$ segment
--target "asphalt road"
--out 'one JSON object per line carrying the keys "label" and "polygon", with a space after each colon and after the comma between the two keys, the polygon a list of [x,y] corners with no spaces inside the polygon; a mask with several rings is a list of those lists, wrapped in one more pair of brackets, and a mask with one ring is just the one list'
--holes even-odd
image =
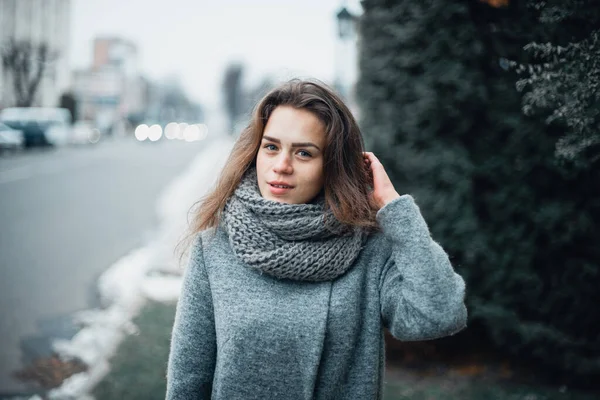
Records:
{"label": "asphalt road", "polygon": [[47,357],[50,353],[50,340],[59,337],[69,338],[77,331],[70,319],[74,312],[97,306],[96,281],[100,274],[129,251],[142,245],[157,225],[156,201],[172,179],[182,172],[208,142],[165,141],[156,143],[139,143],[132,139],[119,139],[84,147],[68,147],[50,150],[40,150],[0,157],[0,308],[2,312],[0,330],[0,398],[10,394],[31,393],[31,386],[24,384],[13,376],[14,372],[22,370],[38,357]]}

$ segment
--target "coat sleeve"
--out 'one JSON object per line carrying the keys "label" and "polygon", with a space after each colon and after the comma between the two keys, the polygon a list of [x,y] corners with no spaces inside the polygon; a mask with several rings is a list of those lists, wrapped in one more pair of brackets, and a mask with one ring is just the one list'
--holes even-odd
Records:
{"label": "coat sleeve", "polygon": [[391,253],[384,266],[380,277],[379,290],[382,320],[384,325],[396,339],[407,341],[412,341],[434,339],[454,334],[466,327],[467,311],[464,303],[465,283],[461,276],[455,273],[447,255],[440,245],[433,240],[418,207],[410,195],[403,195],[387,204],[377,212],[377,220],[384,234],[391,246]]}
{"label": "coat sleeve", "polygon": [[216,339],[213,306],[210,286],[203,259],[201,235],[199,235],[192,248],[191,255],[187,268],[184,274],[182,287],[176,310],[176,314],[172,332],[167,371],[167,385],[166,400],[210,399],[216,359]]}

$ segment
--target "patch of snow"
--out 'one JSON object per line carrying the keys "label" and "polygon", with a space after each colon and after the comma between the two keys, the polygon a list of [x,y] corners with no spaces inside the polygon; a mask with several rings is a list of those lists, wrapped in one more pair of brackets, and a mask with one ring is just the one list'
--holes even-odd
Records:
{"label": "patch of snow", "polygon": [[182,284],[182,280],[180,276],[155,276],[145,278],[142,284],[142,291],[145,296],[153,301],[164,302],[173,302],[178,299]]}
{"label": "patch of snow", "polygon": [[151,243],[145,247],[136,250],[130,253],[117,262],[101,275],[98,282],[98,288],[102,305],[105,307],[110,306],[117,306],[125,310],[129,309],[134,310],[140,305],[139,294],[139,286],[141,281],[145,276],[152,261],[157,255],[156,247]]}
{"label": "patch of snow", "polygon": [[52,390],[48,393],[47,398],[53,400],[65,400],[69,399],[84,400],[94,400],[93,396],[86,394],[109,372],[109,367],[108,362],[102,362],[102,368],[96,368],[94,374],[86,373],[80,373],[67,378],[60,387]]}

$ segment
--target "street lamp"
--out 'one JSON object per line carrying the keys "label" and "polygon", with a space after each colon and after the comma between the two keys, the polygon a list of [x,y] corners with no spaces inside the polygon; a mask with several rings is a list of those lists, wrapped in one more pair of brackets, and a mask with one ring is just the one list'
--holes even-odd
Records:
{"label": "street lamp", "polygon": [[357,68],[356,63],[357,39],[356,24],[358,17],[349,12],[346,5],[344,1],[336,15],[338,32],[335,55],[335,68],[336,72],[334,80],[334,87],[341,97],[350,102],[352,97],[353,86],[356,80]]}
{"label": "street lamp", "polygon": [[337,13],[338,30],[338,34],[340,39],[344,40],[349,39],[353,36],[354,32],[354,21],[355,17],[347,10],[345,6]]}

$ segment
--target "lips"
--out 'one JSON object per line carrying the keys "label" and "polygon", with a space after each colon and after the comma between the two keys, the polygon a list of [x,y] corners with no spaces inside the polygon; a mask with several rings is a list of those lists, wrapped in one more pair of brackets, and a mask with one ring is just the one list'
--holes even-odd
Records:
{"label": "lips", "polygon": [[283,189],[289,189],[293,188],[293,186],[285,182],[279,181],[272,181],[267,183],[273,187]]}
{"label": "lips", "polygon": [[269,190],[272,195],[275,196],[284,196],[288,194],[294,187],[284,182],[278,181],[271,181],[273,182],[268,182],[269,186]]}

